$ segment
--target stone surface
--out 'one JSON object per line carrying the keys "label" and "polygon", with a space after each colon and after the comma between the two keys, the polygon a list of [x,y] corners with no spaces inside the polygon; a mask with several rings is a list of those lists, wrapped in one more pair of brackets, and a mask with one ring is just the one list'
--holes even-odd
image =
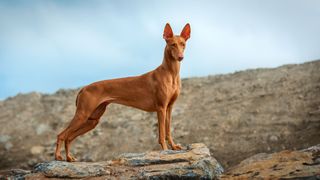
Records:
{"label": "stone surface", "polygon": [[63,161],[49,161],[51,162],[46,162],[37,164],[34,168],[34,172],[39,172],[43,174],[43,175],[47,177],[66,178],[80,178],[96,176],[100,176],[108,174],[111,174],[109,173],[106,167],[111,164],[107,162],[75,162],[71,163]]}
{"label": "stone surface", "polygon": [[27,179],[65,178],[81,178],[110,179],[114,178],[119,179],[217,179],[224,171],[221,165],[211,156],[208,148],[204,144],[198,143],[189,145],[186,150],[174,151],[170,150],[164,151],[154,151],[142,153],[125,153],[116,158],[111,161],[99,162],[75,162],[71,163],[62,161],[53,161],[40,163],[36,165],[31,173],[24,176]]}
{"label": "stone surface", "polygon": [[288,179],[320,179],[320,143],[319,145],[311,147],[307,149],[299,151],[289,151],[287,150],[276,153],[268,154],[264,153],[258,154],[242,161],[240,164],[230,169],[227,173],[220,178],[225,179],[281,179],[279,178]]}
{"label": "stone surface", "polygon": [[163,178],[196,178],[213,179],[218,177],[218,175],[222,174],[223,170],[222,166],[213,158],[210,155],[209,149],[203,144],[200,143],[196,144],[192,144],[187,147],[187,150],[174,151],[170,150],[164,151],[155,151],[147,153],[131,154],[124,154],[120,156],[118,160],[123,164],[132,167],[143,167],[138,174],[138,178],[148,178],[152,179]]}
{"label": "stone surface", "polygon": [[36,155],[43,153],[44,149],[46,149],[42,146],[33,146],[30,150],[31,154]]}
{"label": "stone surface", "polygon": [[110,161],[96,162],[76,162],[70,163],[62,161],[52,161],[37,164],[32,171],[16,169],[5,171],[0,171],[0,179],[44,179],[50,179],[50,180],[71,178],[90,179],[100,180],[101,179],[223,179],[281,179],[304,179],[313,180],[320,179],[320,144],[300,151],[291,151],[287,150],[272,154],[260,153],[246,159],[239,164],[231,168],[222,174],[224,170],[218,162],[211,156],[208,148],[203,144],[190,144],[185,150],[175,151],[154,151],[142,153],[125,153]]}
{"label": "stone surface", "polygon": [[30,170],[16,169],[12,169],[10,170],[4,170],[0,171],[0,178],[1,180],[6,179],[12,179],[17,180],[15,179],[21,180],[19,179],[24,179],[25,176],[31,173],[31,171]]}

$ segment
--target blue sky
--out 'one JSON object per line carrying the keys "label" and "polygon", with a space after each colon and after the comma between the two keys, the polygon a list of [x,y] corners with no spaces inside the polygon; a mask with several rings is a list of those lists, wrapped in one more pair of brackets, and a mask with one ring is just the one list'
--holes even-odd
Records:
{"label": "blue sky", "polygon": [[192,30],[191,37],[188,43],[181,71],[182,77],[203,76],[260,67],[275,67],[283,64],[294,63],[300,63],[320,58],[320,0],[267,0],[259,1],[253,0],[193,1],[189,0],[175,1],[131,1],[127,0],[111,1],[96,0],[88,1],[64,1],[60,0],[52,1],[25,1],[1,0],[0,5],[0,99],[20,93],[25,93],[33,91],[51,93],[61,88],[76,88],[98,80],[129,76],[142,74],[155,68],[162,62],[163,50],[165,43],[162,37],[162,31],[166,22],[170,22],[175,34],[179,34],[184,25],[189,21]]}

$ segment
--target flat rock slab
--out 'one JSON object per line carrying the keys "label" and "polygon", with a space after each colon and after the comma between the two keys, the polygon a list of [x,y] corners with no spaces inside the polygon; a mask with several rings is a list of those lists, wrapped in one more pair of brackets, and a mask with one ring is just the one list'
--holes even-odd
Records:
{"label": "flat rock slab", "polygon": [[52,161],[50,162],[46,162],[37,164],[34,168],[34,172],[40,172],[47,177],[68,178],[81,178],[95,176],[100,176],[108,174],[110,174],[107,167],[107,166],[111,164],[107,162],[75,162],[71,163],[63,161]]}
{"label": "flat rock slab", "polygon": [[222,176],[221,179],[308,179],[310,180],[315,179],[320,179],[320,144],[300,151],[291,151],[287,150],[276,153],[271,154],[261,153],[244,160],[239,164],[231,169]]}
{"label": "flat rock slab", "polygon": [[26,175],[25,178],[28,179],[65,178],[76,178],[109,179],[217,179],[223,172],[222,166],[211,156],[208,148],[204,144],[198,143],[189,145],[186,150],[174,151],[170,150],[164,151],[155,151],[143,153],[126,153],[121,155],[113,160],[104,162],[72,162],[72,163],[61,161],[51,161],[37,164],[34,169],[33,173]]}

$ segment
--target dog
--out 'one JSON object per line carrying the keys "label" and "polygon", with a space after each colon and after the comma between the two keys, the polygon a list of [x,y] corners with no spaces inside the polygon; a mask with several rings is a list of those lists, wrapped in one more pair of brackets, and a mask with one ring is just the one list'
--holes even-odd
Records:
{"label": "dog", "polygon": [[86,133],[95,128],[105,111],[107,106],[111,103],[116,103],[136,108],[150,112],[157,112],[158,124],[158,132],[159,134],[158,141],[163,150],[168,150],[166,139],[173,150],[180,150],[181,146],[174,143],[172,138],[170,129],[172,108],[176,100],[180,93],[181,84],[180,75],[180,64],[184,57],[184,51],[186,46],[186,42],[190,37],[191,29],[189,23],[185,25],[179,36],[174,34],[168,22],[164,27],[163,37],[166,42],[166,46],[164,52],[164,57],[161,65],[152,71],[139,76],[114,79],[95,82],[82,88],[79,92],[76,99],[76,111],[74,116],[70,123],[57,137],[55,156],[55,160],[63,160],[60,150],[63,142],[65,143],[66,161],[71,162],[77,160],[70,153],[70,144],[75,138]]}

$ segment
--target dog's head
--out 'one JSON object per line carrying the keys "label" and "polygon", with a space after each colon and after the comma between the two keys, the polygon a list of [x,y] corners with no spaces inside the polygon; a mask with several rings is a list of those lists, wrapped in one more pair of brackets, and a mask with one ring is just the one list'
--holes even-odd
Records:
{"label": "dog's head", "polygon": [[190,37],[191,30],[190,27],[189,23],[185,25],[185,26],[179,36],[178,35],[174,35],[169,23],[167,23],[164,30],[163,37],[166,41],[167,45],[167,47],[166,47],[170,54],[175,60],[182,61],[182,60],[184,56],[184,50],[186,46],[186,42]]}

